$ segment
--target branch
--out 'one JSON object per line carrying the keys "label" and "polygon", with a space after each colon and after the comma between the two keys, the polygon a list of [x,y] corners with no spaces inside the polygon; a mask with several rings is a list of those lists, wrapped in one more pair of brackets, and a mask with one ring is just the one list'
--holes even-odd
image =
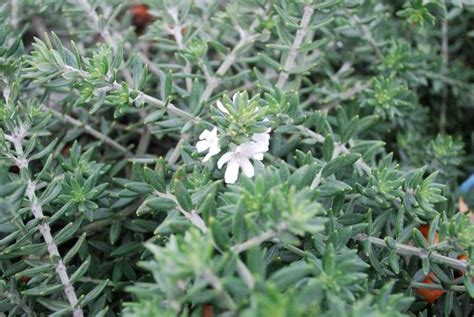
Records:
{"label": "branch", "polygon": [[100,20],[98,15],[95,10],[91,7],[90,3],[86,0],[77,0],[77,4],[84,10],[92,24],[93,27],[99,32],[101,36],[107,44],[108,45],[112,48],[113,52],[115,53],[117,49],[116,42],[113,38],[108,29],[106,28],[100,28]]}
{"label": "branch", "polygon": [[240,244],[233,246],[232,249],[236,254],[243,252],[261,244],[266,241],[267,241],[276,237],[279,233],[288,229],[288,224],[284,222],[282,222],[277,225],[276,229],[274,229],[268,230],[257,236],[253,237],[250,239]]}
{"label": "branch", "polygon": [[[395,249],[393,249],[397,254],[409,256],[416,256],[420,258],[424,258],[428,257],[435,262],[441,264],[445,264],[451,267],[462,270],[466,270],[467,266],[467,262],[460,260],[454,259],[440,254],[436,252],[429,252],[423,249],[404,244],[396,243],[395,245]],[[386,242],[382,239],[368,236],[364,234],[360,234],[355,237],[356,240],[361,241],[368,241],[373,244],[380,247],[384,247],[388,248]]]}
{"label": "branch", "polygon": [[371,83],[372,82],[368,82],[363,84],[359,81],[357,81],[354,85],[354,86],[345,91],[344,91],[339,94],[338,95],[337,100],[328,103],[324,105],[321,109],[321,111],[326,112],[326,113],[338,106],[341,101],[348,100],[362,92],[369,87],[370,87]]}
{"label": "branch", "polygon": [[279,76],[276,86],[281,89],[282,89],[286,82],[289,76],[289,71],[294,68],[298,49],[299,49],[305,37],[308,32],[308,27],[311,20],[312,15],[314,11],[314,7],[311,5],[306,5],[304,8],[304,12],[300,24],[299,28],[297,32],[293,43],[291,47],[283,67],[283,69]]}
{"label": "branch", "polygon": [[234,310],[236,309],[236,305],[229,294],[225,291],[224,287],[219,279],[210,269],[206,269],[202,274],[205,279],[212,287],[218,294],[224,302],[226,302],[230,310]]}
{"label": "branch", "polygon": [[[165,107],[165,108],[168,112],[189,120],[193,122],[194,123],[199,123],[200,119],[187,112],[184,110],[178,108],[172,104],[170,103],[166,104],[166,103],[156,98],[146,94],[142,92],[139,92],[139,97],[143,98],[144,101],[150,104],[156,105],[161,107]],[[117,85],[119,85],[118,82]]]}
{"label": "branch", "polygon": [[[161,193],[155,190],[155,193],[157,196],[169,199],[175,202],[178,210],[180,212],[196,227],[203,233],[207,233],[208,229],[205,223],[199,215],[195,212],[190,213],[184,210],[179,204],[175,196],[169,193]],[[255,285],[255,280],[251,273],[243,261],[238,257],[236,258],[237,264],[236,269],[238,274],[243,280],[246,284],[249,289],[253,289]],[[221,253],[225,253],[213,242],[213,247]]]}
{"label": "branch", "polygon": [[[100,35],[107,45],[111,47],[114,54],[116,53],[117,49],[117,39],[121,37],[119,36],[121,35],[111,34],[109,30],[104,26],[104,28],[100,28],[100,20],[98,15],[94,8],[92,8],[88,0],[77,0],[78,5],[84,10],[92,24],[93,28],[98,31]],[[124,77],[129,84],[133,82],[132,78],[127,68],[123,68],[122,73]]]}
{"label": "branch", "polygon": [[66,114],[64,114],[50,107],[46,108],[51,110],[54,117],[58,118],[64,122],[83,129],[87,133],[99,140],[124,153],[125,153],[126,157],[132,157],[133,153],[123,146],[109,137],[102,133],[96,130],[89,125],[82,122]]}
{"label": "branch", "polygon": [[[313,131],[308,128],[301,125],[296,127],[304,134],[312,138],[317,142],[319,143],[323,143],[325,139],[322,135]],[[362,159],[359,159],[359,160],[355,162],[356,167],[364,171],[367,175],[371,175],[371,169],[369,165],[365,163]],[[334,145],[336,149],[339,149],[341,153],[346,154],[350,153],[350,150],[346,148],[345,144],[340,144],[334,141]]]}
{"label": "branch", "polygon": [[[446,74],[449,60],[448,31],[448,19],[444,18],[442,21],[442,28],[441,32],[442,38],[442,67],[441,71],[444,76]],[[440,132],[443,133],[445,132],[447,116],[447,102],[448,88],[444,84],[442,95],[442,99],[440,115]]]}
{"label": "branch", "polygon": [[[175,23],[174,27],[169,29],[170,33],[174,37],[180,51],[185,49],[184,43],[183,45],[182,31],[184,27],[181,25],[179,25],[177,20],[175,20],[176,25]],[[187,59],[186,59],[185,63],[184,72],[187,75],[185,80],[186,84],[187,91],[191,91],[192,85],[192,81],[190,77],[189,76],[191,73],[191,65]]]}
{"label": "branch", "polygon": [[[429,284],[417,282],[412,282],[411,285],[411,287],[415,288],[441,290],[446,290],[441,285],[435,284]],[[451,291],[462,292],[466,292],[466,288],[464,286],[460,285],[452,285],[452,286],[447,289],[447,290]]]}
{"label": "branch", "polygon": [[221,77],[228,71],[235,61],[237,56],[237,52],[243,47],[249,43],[253,43],[258,35],[254,35],[248,36],[249,35],[244,35],[235,46],[232,50],[226,57],[216,72],[217,76],[211,75],[206,76],[207,84],[206,88],[200,98],[200,102],[208,100],[214,91],[219,85],[220,81],[220,77]]}
{"label": "branch", "polygon": [[19,9],[18,0],[10,0],[10,10],[9,14],[10,18],[10,23],[13,29],[16,30],[17,30],[19,22]]}
{"label": "branch", "polygon": [[21,308],[26,314],[26,316],[37,316],[18,296],[16,293],[11,293],[7,291],[4,291],[2,295],[7,299],[13,304],[14,304]]}
{"label": "branch", "polygon": [[361,21],[359,17],[355,14],[351,14],[346,10],[345,10],[347,15],[354,21],[356,25],[363,34],[366,39],[372,47],[375,53],[379,59],[380,59],[384,58],[376,42],[373,37],[371,32]]}
{"label": "branch", "polygon": [[174,149],[169,157],[167,161],[171,165],[175,164],[179,158],[182,145],[189,139],[189,134],[187,133],[182,133]]}
{"label": "branch", "polygon": [[[68,276],[67,270],[52,236],[49,224],[45,221],[42,207],[39,203],[35,193],[36,189],[36,183],[30,180],[26,191],[26,195],[30,204],[30,208],[34,218],[40,221],[38,228],[47,246],[47,249],[56,272],[64,288],[64,292],[71,307],[74,317],[83,317],[83,310],[78,306],[78,301],[77,296]],[[22,133],[15,137],[14,143],[15,149],[19,156],[23,156],[23,147],[22,143],[26,134]],[[28,161],[26,160],[26,164],[20,166],[21,169],[28,170]]]}
{"label": "branch", "polygon": [[[256,35],[248,37],[246,36],[242,37],[235,47],[233,49],[229,55],[227,55],[223,62],[216,72],[219,77],[223,76],[229,69],[235,61],[238,50],[240,49],[249,43],[255,40]],[[219,79],[217,76],[213,76],[206,73],[207,84],[206,88],[200,97],[199,102],[200,103],[208,100],[214,91],[219,85]],[[180,155],[181,145],[189,139],[189,134],[182,134],[176,146],[168,159],[168,163],[173,164],[178,160]],[[186,112],[181,110],[180,116],[189,116],[194,119],[191,115]]]}
{"label": "branch", "polygon": [[114,214],[112,217],[105,219],[96,221],[89,224],[80,229],[79,233],[81,234],[85,232],[88,233],[99,230],[109,225],[122,220],[132,213],[136,212],[138,207],[143,203],[144,199],[143,197],[137,201],[119,212]]}

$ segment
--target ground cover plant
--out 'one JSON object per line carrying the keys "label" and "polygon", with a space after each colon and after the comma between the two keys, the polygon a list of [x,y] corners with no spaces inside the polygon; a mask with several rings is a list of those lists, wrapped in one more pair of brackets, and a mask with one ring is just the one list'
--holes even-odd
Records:
{"label": "ground cover plant", "polygon": [[468,0],[300,0],[192,0],[102,1],[86,0],[11,0],[0,3],[0,310],[1,316],[472,316],[474,312],[474,230],[470,220],[470,206],[474,206],[474,190],[469,182],[459,186],[474,170],[474,88],[474,3]]}

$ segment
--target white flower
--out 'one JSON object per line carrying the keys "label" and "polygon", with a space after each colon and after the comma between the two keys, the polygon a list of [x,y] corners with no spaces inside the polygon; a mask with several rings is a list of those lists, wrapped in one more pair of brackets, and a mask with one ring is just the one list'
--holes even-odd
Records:
{"label": "white flower", "polygon": [[261,143],[250,141],[252,142],[245,143],[238,146],[231,152],[226,153],[219,159],[217,164],[219,169],[221,169],[223,165],[227,163],[227,167],[226,169],[224,178],[226,183],[234,184],[238,177],[239,169],[241,168],[243,173],[248,177],[253,177],[255,172],[252,164],[250,161],[251,158],[259,157],[261,156],[263,160],[263,153],[268,151],[268,147]]}
{"label": "white flower", "polygon": [[200,141],[197,142],[196,147],[199,153],[206,151],[207,149],[208,151],[207,155],[203,158],[202,162],[207,162],[211,157],[219,153],[220,152],[219,141],[217,134],[217,129],[215,126],[212,131],[207,130],[207,129],[202,132],[199,137]]}

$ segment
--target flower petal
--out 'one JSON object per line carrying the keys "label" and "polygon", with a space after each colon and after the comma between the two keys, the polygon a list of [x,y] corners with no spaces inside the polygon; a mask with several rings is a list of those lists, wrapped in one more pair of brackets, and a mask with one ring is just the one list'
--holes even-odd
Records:
{"label": "flower petal", "polygon": [[257,155],[256,153],[253,157],[253,159],[261,161],[264,159],[264,154],[262,153],[258,153]]}
{"label": "flower petal", "polygon": [[230,160],[227,166],[227,167],[224,178],[226,183],[232,184],[235,183],[238,177],[239,169],[239,164],[234,160]]}
{"label": "flower petal", "polygon": [[225,108],[221,101],[218,100],[216,103],[218,109],[222,112],[226,114],[229,114],[228,110]]}
{"label": "flower petal", "polygon": [[252,140],[258,143],[266,144],[268,147],[270,136],[268,133],[256,133],[252,135]]}
{"label": "flower petal", "polygon": [[209,152],[207,154],[203,159],[202,162],[206,162],[213,156],[219,153],[221,149],[217,146],[217,147],[212,144],[211,144],[209,148]]}
{"label": "flower petal", "polygon": [[206,129],[207,130],[205,130],[200,134],[199,138],[200,140],[207,139],[211,137],[212,137],[212,132]]}
{"label": "flower petal", "polygon": [[209,142],[206,140],[201,140],[196,143],[196,147],[198,151],[198,152],[202,152],[208,149],[210,146]]}
{"label": "flower petal", "polygon": [[239,163],[245,176],[249,177],[249,178],[253,177],[255,173],[254,168],[252,164],[249,159],[243,158],[245,159],[241,159]]}
{"label": "flower petal", "polygon": [[232,157],[233,156],[233,152],[227,152],[218,160],[217,165],[219,169],[221,169],[223,165],[229,161]]}
{"label": "flower petal", "polygon": [[238,148],[238,149],[241,155],[248,158],[252,157],[257,154],[267,152],[268,150],[268,145],[263,144],[255,142],[250,142],[242,144]]}
{"label": "flower petal", "polygon": [[215,155],[219,153],[221,149],[220,149],[219,145],[215,143],[211,143],[209,148],[209,152],[211,155]]}

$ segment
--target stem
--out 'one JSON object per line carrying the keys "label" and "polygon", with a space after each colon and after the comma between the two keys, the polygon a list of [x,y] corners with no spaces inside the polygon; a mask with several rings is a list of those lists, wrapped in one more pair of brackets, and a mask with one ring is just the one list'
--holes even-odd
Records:
{"label": "stem", "polygon": [[254,288],[255,284],[255,280],[251,273],[245,264],[238,257],[237,259],[237,264],[236,268],[237,272],[242,279],[246,284],[249,289],[251,290]]}
{"label": "stem", "polygon": [[48,33],[48,30],[43,20],[40,16],[39,16],[36,15],[31,17],[31,21],[32,25],[34,28],[36,33],[40,38],[44,38],[45,34]]}
{"label": "stem", "polygon": [[251,36],[246,36],[242,37],[232,50],[226,57],[216,72],[217,76],[213,75],[206,76],[207,80],[207,84],[206,88],[200,98],[200,103],[209,99],[213,92],[219,85],[219,77],[221,77],[226,73],[236,60],[237,52],[243,47],[249,43],[253,42],[258,35],[253,35]]}
{"label": "stem", "polygon": [[[319,143],[323,143],[325,139],[322,135],[315,132],[306,127],[305,127],[301,125],[296,127],[304,134],[312,138],[317,142]],[[369,165],[365,163],[362,159],[359,159],[355,164],[359,169],[363,170],[366,174],[371,175],[371,169]],[[334,142],[334,145],[336,149],[340,149],[340,152],[344,154],[349,154],[350,150],[346,148],[346,146],[345,145]]]}
{"label": "stem", "polygon": [[[144,154],[147,152],[151,139],[151,133],[149,128],[146,124],[143,128],[138,146],[137,145],[136,155],[139,156]],[[141,121],[145,119],[146,115],[145,111],[140,111],[139,113]]]}
{"label": "stem", "polygon": [[199,215],[194,209],[190,212],[189,212],[183,209],[180,205],[175,196],[169,193],[161,193],[155,190],[155,194],[160,197],[166,198],[172,200],[176,205],[176,207],[180,213],[182,213],[190,222],[204,233],[206,233],[208,230],[205,224],[205,223]]}
{"label": "stem", "polygon": [[[175,196],[169,193],[161,193],[156,191],[155,193],[157,196],[169,199],[175,202],[177,208],[190,222],[204,233],[208,232],[208,229],[205,223],[196,212],[190,213],[184,210],[179,204]],[[246,284],[249,289],[253,289],[255,285],[255,280],[247,267],[240,258],[237,257],[237,264],[236,268],[237,272]],[[213,241],[213,246],[221,253],[225,253],[216,245]],[[150,242],[150,240],[147,241]]]}
{"label": "stem", "polygon": [[113,223],[121,220],[133,213],[136,212],[137,208],[143,203],[144,199],[141,199],[119,212],[113,217],[102,220],[96,221],[87,225],[82,228],[79,232],[81,234],[85,232],[91,232],[102,229],[107,226]]}
{"label": "stem", "polygon": [[294,68],[297,55],[297,52],[301,45],[305,37],[308,32],[308,27],[311,20],[312,15],[314,11],[314,7],[311,5],[305,5],[303,16],[301,20],[300,25],[283,67],[283,69],[279,76],[277,83],[278,88],[282,89],[286,82],[289,76],[289,72]]}
{"label": "stem", "polygon": [[328,112],[339,105],[339,101],[340,102],[344,100],[347,100],[358,94],[362,92],[372,84],[369,82],[363,84],[359,81],[357,81],[354,85],[354,86],[347,90],[340,93],[338,96],[337,100],[336,100],[324,105],[321,109],[321,111]]}
{"label": "stem", "polygon": [[168,112],[176,115],[183,118],[190,120],[194,123],[196,123],[200,122],[200,119],[185,111],[178,108],[172,104],[170,103],[166,104],[166,103],[156,98],[146,94],[142,92],[139,92],[139,96],[146,102],[150,104],[156,105],[162,107],[166,106],[166,109]]}
{"label": "stem", "polygon": [[[36,183],[30,180],[26,191],[26,195],[30,204],[30,208],[34,218],[41,221],[38,228],[47,246],[47,249],[56,272],[64,288],[64,292],[71,307],[74,317],[83,317],[83,310],[78,306],[78,301],[77,296],[68,276],[67,270],[52,236],[49,224],[45,221],[42,207],[39,203],[35,193],[36,189]],[[16,136],[14,142],[16,150],[20,156],[24,153],[22,144],[25,134],[22,133]],[[28,163],[19,167],[22,169],[28,170]]]}
{"label": "stem", "polygon": [[[446,17],[442,21],[442,29],[441,33],[442,37],[442,67],[441,71],[443,75],[446,75],[449,60],[448,33],[448,21]],[[442,99],[440,115],[440,132],[443,133],[445,132],[447,117],[446,119],[447,113],[447,102],[448,88],[444,84],[442,95]]]}
{"label": "stem", "polygon": [[232,249],[236,254],[238,254],[259,245],[268,240],[275,238],[279,233],[288,229],[288,224],[284,222],[282,222],[277,225],[276,229],[274,229],[268,230],[259,235],[252,238],[240,244],[234,246]]}
{"label": "stem", "polygon": [[217,276],[211,271],[211,270],[207,269],[202,273],[204,275],[203,276],[212,287],[221,297],[227,304],[230,310],[235,310],[236,306],[235,302],[234,302],[229,294],[225,291],[223,286],[221,282]]}
{"label": "stem", "polygon": [[[184,51],[185,47],[183,43],[182,34],[183,27],[180,25],[176,24],[170,31],[173,36],[174,37],[179,49]],[[187,75],[185,80],[186,84],[186,89],[191,92],[192,86],[192,82],[190,77],[189,76],[191,73],[191,66],[188,60],[185,61],[184,73]]]}
{"label": "stem", "polygon": [[10,23],[13,29],[16,30],[18,26],[19,22],[18,15],[19,17],[19,11],[18,0],[10,0]]}
{"label": "stem", "polygon": [[383,58],[382,54],[376,42],[373,37],[371,32],[361,21],[359,17],[355,14],[350,14],[346,9],[346,15],[351,16],[357,27],[363,34],[363,35],[372,47],[375,53],[379,59]]}
{"label": "stem", "polygon": [[1,296],[7,298],[10,302],[16,305],[22,309],[26,314],[26,316],[37,316],[36,313],[33,312],[17,295],[13,293],[13,294],[7,291],[5,291]]}
{"label": "stem", "polygon": [[453,86],[458,87],[461,89],[468,90],[472,90],[474,85],[467,83],[461,81],[456,79],[450,78],[445,75],[442,74],[429,71],[422,71],[422,74],[433,79],[436,79],[441,81],[445,84]]}
{"label": "stem", "polygon": [[[361,159],[359,159],[359,160],[355,162],[356,167],[357,167],[364,171],[367,175],[371,175],[371,168]],[[341,153],[345,154],[349,154],[350,153],[349,149],[346,148],[344,144],[341,148]]]}
{"label": "stem", "polygon": [[177,143],[174,149],[169,157],[168,162],[171,165],[175,164],[179,158],[182,145],[189,139],[189,134],[185,133],[181,134],[180,138]]}
{"label": "stem", "polygon": [[[423,249],[404,244],[396,243],[394,251],[398,254],[402,255],[411,256],[416,256],[420,258],[424,258],[428,257],[435,262],[441,264],[445,264],[451,267],[462,270],[466,270],[467,264],[465,261],[454,259],[440,254],[436,252],[429,252]],[[388,248],[386,242],[382,239],[368,236],[364,234],[360,234],[355,237],[356,240],[361,241],[368,241],[373,244],[380,247],[384,247]]]}
{"label": "stem", "polygon": [[[114,34],[111,34],[109,30],[105,27],[100,29],[100,20],[98,15],[94,8],[93,9],[88,0],[77,0],[78,5],[84,10],[92,24],[93,28],[98,31],[100,35],[107,45],[111,47],[114,54],[117,52],[117,39],[121,37]],[[123,68],[122,73],[128,84],[133,82],[131,75],[127,69],[128,68]]]}
{"label": "stem", "polygon": [[[446,290],[441,285],[435,284],[429,284],[417,282],[412,282],[411,285],[411,287],[420,289],[427,289],[442,290]],[[453,285],[448,289],[449,291],[466,292],[466,290],[464,286],[460,285]]]}
{"label": "stem", "polygon": [[87,133],[101,141],[122,152],[125,153],[126,157],[132,157],[133,153],[123,146],[109,137],[102,133],[96,130],[89,125],[82,122],[66,114],[64,114],[54,109],[49,107],[48,109],[52,111],[53,116],[61,120],[66,123],[70,124],[83,129]]}
{"label": "stem", "polygon": [[92,8],[90,4],[87,0],[77,0],[77,4],[84,10],[92,24],[95,29],[99,32],[101,36],[104,40],[112,49],[115,54],[117,48],[116,43],[112,37],[112,36],[107,28],[101,29],[99,20],[100,21],[99,17],[96,12],[95,9]]}
{"label": "stem", "polygon": [[[238,50],[249,42],[254,40],[255,36],[245,37],[244,35],[233,49],[229,55],[227,55],[223,62],[216,72],[219,77],[223,76],[229,69],[232,65],[236,59],[236,55]],[[219,85],[219,81],[218,77],[209,75],[207,72],[206,75],[207,84],[206,88],[200,97],[199,103],[203,102],[208,100],[214,91]],[[170,164],[174,164],[179,159],[181,147],[183,143],[189,139],[189,134],[182,134],[168,161]],[[194,117],[186,112],[176,108],[182,112],[178,115],[185,117],[186,116],[196,119]]]}

